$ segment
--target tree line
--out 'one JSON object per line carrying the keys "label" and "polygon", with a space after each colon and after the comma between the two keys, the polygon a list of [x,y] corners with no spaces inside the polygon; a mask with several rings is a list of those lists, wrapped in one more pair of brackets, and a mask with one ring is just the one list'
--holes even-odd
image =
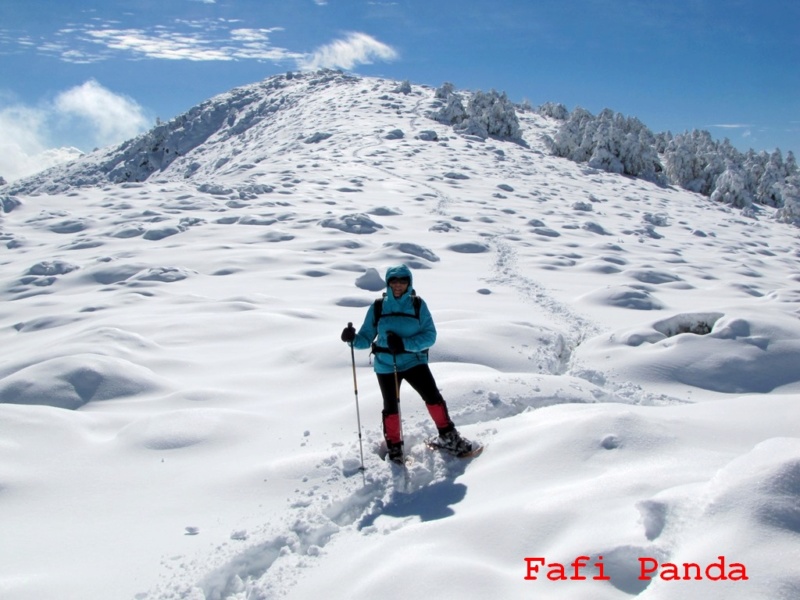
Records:
{"label": "tree line", "polygon": [[790,151],[784,156],[779,148],[772,152],[740,151],[733,147],[729,140],[717,141],[706,131],[695,130],[675,135],[670,132],[655,134],[638,119],[605,109],[596,116],[581,107],[569,112],[563,105],[550,103],[535,109],[539,114],[562,121],[555,135],[545,137],[552,154],[598,169],[644,179],[663,185],[674,185],[709,197],[713,200],[747,210],[758,204],[777,208],[776,219],[800,224],[800,173],[794,154]]}

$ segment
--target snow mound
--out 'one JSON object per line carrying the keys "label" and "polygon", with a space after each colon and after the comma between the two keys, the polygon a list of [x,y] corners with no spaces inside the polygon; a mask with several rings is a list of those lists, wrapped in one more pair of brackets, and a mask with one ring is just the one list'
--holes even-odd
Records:
{"label": "snow mound", "polygon": [[91,402],[112,400],[159,391],[165,386],[152,371],[122,359],[90,354],[81,354],[67,357],[53,358],[24,368],[0,379],[0,403],[49,406],[66,409],[78,409]]}
{"label": "snow mound", "polygon": [[[647,289],[641,289],[631,286],[616,286],[594,291],[581,297],[580,300],[606,306],[646,311],[649,310],[660,310],[664,308],[664,304],[660,301]],[[605,262],[604,268],[613,270],[614,273],[619,270]]]}
{"label": "snow mound", "polygon": [[171,411],[136,420],[119,431],[117,439],[126,446],[151,450],[164,451],[183,449],[202,444],[230,444],[241,438],[264,426],[260,419],[254,421],[251,415],[241,412],[212,409],[197,408]]}
{"label": "snow mound", "polygon": [[634,382],[658,381],[724,393],[767,393],[780,388],[800,384],[800,322],[782,312],[743,312],[739,310],[729,314],[719,312],[683,313],[669,318],[651,322],[650,326],[618,331],[590,340],[576,352],[580,362],[585,365],[599,367],[611,357],[619,361],[615,369],[617,378]]}

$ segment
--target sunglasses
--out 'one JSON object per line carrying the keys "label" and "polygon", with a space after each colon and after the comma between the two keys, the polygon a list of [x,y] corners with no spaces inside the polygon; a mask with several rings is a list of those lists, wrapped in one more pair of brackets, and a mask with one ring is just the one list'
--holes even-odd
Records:
{"label": "sunglasses", "polygon": [[389,285],[391,285],[397,283],[404,284],[408,285],[410,282],[410,278],[406,277],[393,277],[388,280]]}

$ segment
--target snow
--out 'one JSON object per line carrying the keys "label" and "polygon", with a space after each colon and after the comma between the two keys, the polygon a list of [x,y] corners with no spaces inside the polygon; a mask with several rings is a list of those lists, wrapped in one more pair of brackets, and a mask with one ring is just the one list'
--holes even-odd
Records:
{"label": "snow", "polygon": [[[400,95],[398,82],[330,74],[276,78],[218,97],[140,140],[108,149],[6,188],[0,215],[0,344],[0,597],[73,599],[480,598],[794,599],[800,596],[800,266],[797,228],[774,220],[769,208],[746,215],[693,193],[599,171],[548,155],[541,135],[554,133],[558,122],[531,112],[518,113],[523,143],[462,136],[427,116],[436,110],[435,89],[415,85]],[[358,324],[381,289],[386,267],[402,262],[414,269],[415,287],[434,315],[440,337],[431,352],[432,370],[461,432],[487,445],[481,457],[465,462],[427,451],[422,441],[434,431],[423,404],[410,388],[401,388],[404,430],[413,460],[405,490],[375,453],[381,436],[379,391],[365,352],[356,352],[356,377],[366,471],[361,473],[352,356],[338,334],[349,321]],[[639,558],[706,566],[720,558],[746,566],[748,581],[639,580]],[[587,580],[526,579],[529,556],[569,566],[580,555],[603,563],[610,580],[594,580],[598,568],[586,568]],[[165,146],[147,149],[146,182],[108,181],[158,136],[185,151],[166,160]]]}

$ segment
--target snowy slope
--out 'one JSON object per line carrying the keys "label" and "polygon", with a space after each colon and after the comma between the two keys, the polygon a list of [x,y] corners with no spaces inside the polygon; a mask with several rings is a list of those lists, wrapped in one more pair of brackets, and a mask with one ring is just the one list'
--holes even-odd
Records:
{"label": "snowy slope", "polygon": [[[426,115],[437,107],[433,89],[416,86],[406,95],[398,82],[324,73],[274,78],[221,95],[143,136],[5,188],[0,235],[0,344],[0,597],[5,599],[296,598],[532,598],[796,598],[800,593],[800,277],[797,229],[774,221],[766,209],[755,220],[694,194],[588,169],[547,155],[540,138],[556,123],[533,113],[518,113],[525,144],[460,136]],[[420,442],[433,431],[421,401],[408,387],[401,391],[406,437],[415,461],[403,495],[373,449],[380,439],[380,398],[366,353],[355,355],[367,472],[361,477],[351,354],[338,335],[349,320],[358,324],[379,291],[386,266],[408,263],[438,325],[431,366],[460,431],[488,446],[474,461],[449,460],[426,452]],[[719,558],[746,566],[747,581],[639,579],[640,558],[706,566]],[[607,580],[591,565],[584,580],[549,581],[545,567],[534,581],[526,557],[567,565],[581,555],[603,565]]]}

